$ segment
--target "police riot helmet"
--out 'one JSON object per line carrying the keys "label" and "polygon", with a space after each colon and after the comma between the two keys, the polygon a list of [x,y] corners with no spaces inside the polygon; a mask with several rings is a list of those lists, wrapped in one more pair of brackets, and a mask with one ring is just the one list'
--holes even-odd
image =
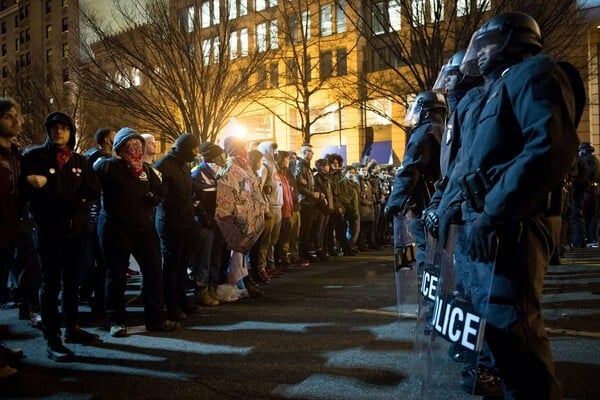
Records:
{"label": "police riot helmet", "polygon": [[461,49],[455,53],[451,56],[447,63],[442,66],[432,90],[437,92],[444,93],[446,92],[446,82],[449,76],[453,74],[458,74],[458,80],[457,85],[464,79],[464,75],[460,71],[460,66],[464,57],[466,53],[466,49]]}
{"label": "police riot helmet", "polygon": [[410,105],[407,111],[404,122],[404,126],[413,128],[419,125],[423,118],[423,113],[426,112],[436,111],[442,114],[446,114],[447,107],[444,96],[440,93],[432,91],[425,91],[418,94],[415,99]]}
{"label": "police riot helmet", "polygon": [[508,12],[494,16],[480,27],[472,36],[460,69],[466,75],[474,76],[480,74],[478,63],[478,52],[487,45],[497,45],[493,54],[499,54],[504,52],[509,44],[514,45],[520,45],[524,50],[524,54],[530,53],[535,55],[542,49],[542,39],[539,26],[535,19],[527,14],[519,12]]}

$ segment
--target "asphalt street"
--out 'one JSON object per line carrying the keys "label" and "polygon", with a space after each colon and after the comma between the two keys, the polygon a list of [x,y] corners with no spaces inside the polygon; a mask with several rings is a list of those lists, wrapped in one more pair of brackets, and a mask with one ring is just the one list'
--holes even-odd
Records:
{"label": "asphalt street", "polygon": [[[39,330],[32,328],[27,321],[18,321],[16,309],[0,310],[0,326],[5,345],[23,348],[26,356],[17,366],[19,372],[14,379],[0,381],[0,398],[30,399],[257,399],[366,400],[419,399],[421,391],[418,366],[413,349],[415,319],[398,317],[391,246],[378,251],[362,253],[354,257],[337,257],[326,263],[314,263],[309,269],[290,272],[265,287],[265,297],[246,299],[216,307],[203,307],[198,314],[191,315],[177,331],[168,334],[143,332],[141,307],[130,307],[130,328],[138,332],[126,338],[114,338],[98,327],[89,327],[90,331],[100,334],[102,342],[93,346],[69,345],[77,354],[76,362],[57,363],[46,358],[46,347]],[[600,399],[600,307],[600,257],[595,249],[583,252],[570,253],[562,265],[549,267],[543,299],[544,314],[565,399]],[[457,390],[451,398],[476,399]],[[135,290],[137,282],[131,281],[130,289]],[[88,310],[81,306],[84,319]]]}

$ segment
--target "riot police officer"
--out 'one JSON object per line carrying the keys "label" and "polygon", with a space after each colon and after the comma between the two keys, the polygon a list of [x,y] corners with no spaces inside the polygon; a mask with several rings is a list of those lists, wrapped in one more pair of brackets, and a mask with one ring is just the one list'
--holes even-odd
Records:
{"label": "riot police officer", "polygon": [[[440,177],[440,143],[445,124],[447,109],[446,103],[443,95],[432,91],[424,91],[419,94],[409,108],[404,121],[404,125],[411,128],[410,135],[401,166],[395,176],[392,190],[384,210],[386,216],[405,213],[410,209],[419,218],[429,202],[434,189],[433,184]],[[411,232],[415,239],[418,249],[423,251],[417,251],[417,262],[420,263],[420,256],[425,249],[426,239],[421,219],[420,218],[411,223]]]}
{"label": "riot police officer", "polygon": [[479,278],[489,273],[492,282],[489,295],[478,293],[472,304],[487,318],[485,336],[504,384],[505,399],[560,399],[560,390],[555,374],[549,342],[545,334],[540,307],[540,299],[544,277],[552,251],[558,241],[560,226],[560,197],[555,195],[577,152],[578,141],[575,129],[575,99],[569,79],[558,63],[541,53],[542,41],[539,26],[533,18],[523,13],[511,12],[497,15],[485,23],[474,33],[461,66],[461,72],[471,75],[481,74],[485,79],[484,93],[472,103],[470,118],[463,123],[462,142],[455,168],[439,208],[446,213],[457,213],[453,205],[462,203],[462,217],[467,235],[466,249]]}

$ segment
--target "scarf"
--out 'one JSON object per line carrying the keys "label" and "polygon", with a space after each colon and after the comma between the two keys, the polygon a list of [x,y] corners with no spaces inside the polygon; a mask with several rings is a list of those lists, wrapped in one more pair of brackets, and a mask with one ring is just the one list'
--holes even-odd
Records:
{"label": "scarf", "polygon": [[137,139],[130,139],[118,148],[117,153],[122,159],[126,161],[130,172],[134,177],[139,178],[144,171],[143,166],[143,157],[144,153],[143,149],[143,145],[141,141]]}
{"label": "scarf", "polygon": [[62,146],[64,147],[56,147],[56,157],[57,165],[59,170],[62,170],[63,166],[69,161],[72,156],[73,152],[71,148],[67,146]]}

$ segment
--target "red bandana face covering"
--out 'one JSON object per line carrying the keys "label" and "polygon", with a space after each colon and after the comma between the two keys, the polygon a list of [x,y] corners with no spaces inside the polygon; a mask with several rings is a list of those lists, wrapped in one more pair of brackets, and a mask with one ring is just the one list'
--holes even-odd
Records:
{"label": "red bandana face covering", "polygon": [[68,146],[65,146],[61,147],[57,147],[56,150],[56,155],[57,165],[59,170],[62,170],[63,166],[69,161],[72,155],[72,151]]}
{"label": "red bandana face covering", "polygon": [[130,171],[134,177],[139,178],[143,172],[143,154],[144,154],[142,142],[136,139],[126,141],[118,150],[117,153],[121,158],[125,160],[128,165]]}

